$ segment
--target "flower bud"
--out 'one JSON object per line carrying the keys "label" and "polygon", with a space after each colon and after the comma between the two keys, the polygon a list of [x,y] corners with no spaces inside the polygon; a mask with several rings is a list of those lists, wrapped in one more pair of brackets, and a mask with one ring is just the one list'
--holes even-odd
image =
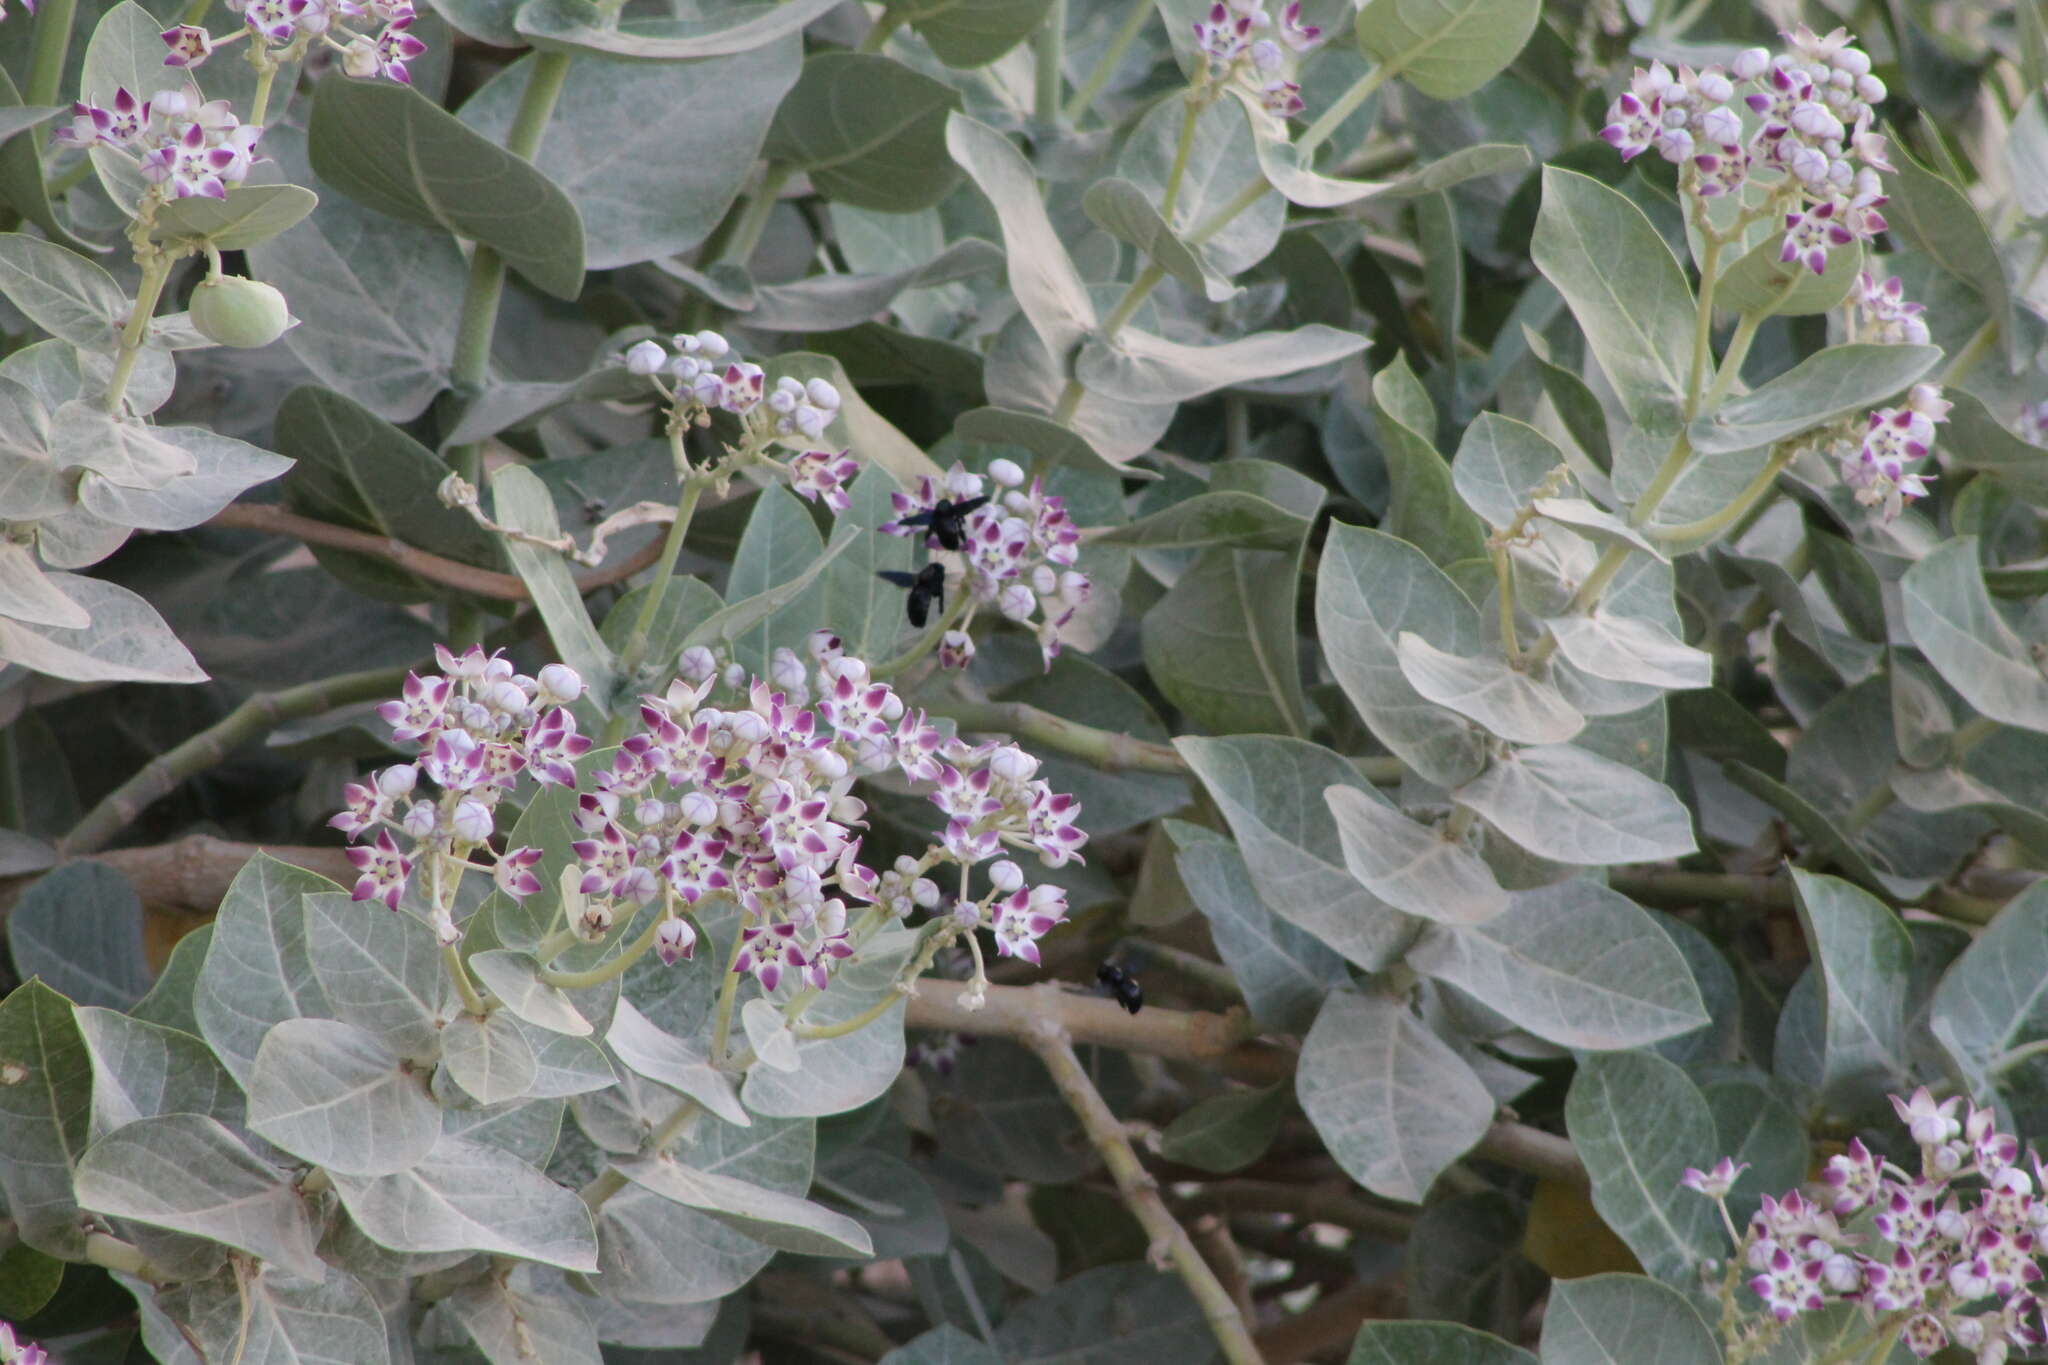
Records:
{"label": "flower bud", "polygon": [[375,41],[366,36],[358,36],[343,49],[342,64],[345,74],[356,79],[366,79],[377,75],[381,65]]}
{"label": "flower bud", "polygon": [[1883,80],[1873,74],[1866,73],[1856,77],[1855,90],[1858,97],[1868,104],[1875,105],[1882,102],[1887,96],[1888,89]]}
{"label": "flower bud", "polygon": [[1734,86],[1725,74],[1718,70],[1710,68],[1700,73],[1696,83],[1696,88],[1701,98],[1711,104],[1723,104],[1734,97]]}
{"label": "flower bud", "polygon": [[660,372],[670,358],[659,344],[651,340],[643,340],[636,343],[625,352],[625,364],[629,373],[640,376],[650,376]]}
{"label": "flower bud", "polygon": [[999,893],[1008,894],[1020,890],[1024,884],[1024,875],[1022,869],[1014,862],[1007,859],[995,861],[989,868],[989,877],[992,885]]}
{"label": "flower bud", "polygon": [[934,908],[939,904],[941,892],[936,882],[928,878],[920,877],[911,882],[910,893],[913,903],[920,907],[928,910]]}
{"label": "flower bud", "polygon": [[205,280],[193,290],[190,306],[190,321],[199,333],[217,344],[242,349],[264,347],[277,340],[293,324],[284,295],[269,284],[233,276],[223,276]]}
{"label": "flower bud", "polygon": [[696,344],[692,349],[710,359],[719,359],[727,355],[730,350],[729,344],[723,336],[715,331],[704,330],[697,333],[691,338]]}
{"label": "flower bud", "polygon": [[1770,67],[1770,53],[1762,47],[1755,47],[1739,53],[1730,64],[1729,70],[1735,79],[1745,81],[1756,80]]}
{"label": "flower bud", "polygon": [[1022,782],[1030,780],[1038,769],[1038,761],[1025,751],[1013,745],[1005,745],[997,748],[990,756],[988,765],[992,774],[1007,781]]}
{"label": "flower bud", "polygon": [[481,844],[488,840],[494,828],[493,813],[489,807],[479,800],[469,798],[458,802],[451,823],[452,832],[458,841],[470,844]]}
{"label": "flower bud", "polygon": [[804,385],[805,392],[811,404],[828,412],[836,411],[840,408],[842,401],[841,395],[834,385],[821,378],[813,378]]}
{"label": "flower bud", "polygon": [[1024,482],[1025,474],[1023,470],[1016,462],[1004,457],[999,457],[988,464],[988,475],[998,485],[1008,488],[1018,487]]}
{"label": "flower bud", "polygon": [[687,921],[682,919],[670,919],[663,922],[656,931],[655,949],[664,964],[672,966],[679,960],[693,958],[697,934]]}
{"label": "flower bud", "polygon": [[432,834],[438,822],[438,810],[432,802],[416,801],[408,809],[400,825],[405,832],[416,839],[424,839]]}
{"label": "flower bud", "polygon": [[634,814],[636,822],[644,827],[659,825],[666,819],[668,812],[666,805],[662,801],[650,797],[643,799],[636,804]]}
{"label": "flower bud", "polygon": [[717,661],[711,650],[705,646],[697,645],[683,650],[678,659],[678,671],[683,678],[694,684],[701,684],[715,676],[718,670]]}
{"label": "flower bud", "polygon": [[719,816],[719,805],[715,798],[703,791],[692,791],[682,797],[677,804],[682,819],[691,826],[702,827],[716,822]]}
{"label": "flower bud", "polygon": [[553,663],[543,667],[538,674],[536,698],[542,706],[568,705],[578,699],[584,691],[584,683],[577,671],[566,664]]}
{"label": "flower bud", "polygon": [[1021,622],[1029,618],[1038,604],[1031,588],[1021,583],[1012,583],[1003,588],[997,600],[998,609],[1007,618]]}
{"label": "flower bud", "polygon": [[415,765],[396,765],[377,772],[374,780],[379,794],[388,799],[396,799],[410,794],[416,784],[418,773]]}
{"label": "flower bud", "polygon": [[723,673],[723,681],[728,688],[735,691],[743,689],[747,682],[747,672],[744,666],[735,661],[726,666]]}
{"label": "flower bud", "polygon": [[770,681],[774,686],[792,694],[801,691],[807,684],[807,671],[795,652],[787,647],[777,647],[772,657],[770,667]]}
{"label": "flower bud", "polygon": [[806,642],[806,651],[815,663],[823,667],[844,654],[843,639],[835,632],[829,629],[820,629],[811,633]]}
{"label": "flower bud", "polygon": [[1846,47],[1833,54],[1832,65],[1836,70],[1848,73],[1853,77],[1862,75],[1870,71],[1872,64],[1870,56],[1859,49]]}

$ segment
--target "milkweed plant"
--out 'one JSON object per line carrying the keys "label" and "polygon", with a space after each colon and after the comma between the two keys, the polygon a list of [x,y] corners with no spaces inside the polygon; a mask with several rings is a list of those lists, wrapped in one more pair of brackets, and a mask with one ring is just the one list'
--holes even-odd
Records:
{"label": "milkweed plant", "polygon": [[1088,1360],[1245,1365],[1996,1365],[2048,1356],[2048,20],[2037,0],[1742,5],[1711,0],[702,0],[23,0],[0,21],[0,1362],[419,1365],[1009,1365]]}

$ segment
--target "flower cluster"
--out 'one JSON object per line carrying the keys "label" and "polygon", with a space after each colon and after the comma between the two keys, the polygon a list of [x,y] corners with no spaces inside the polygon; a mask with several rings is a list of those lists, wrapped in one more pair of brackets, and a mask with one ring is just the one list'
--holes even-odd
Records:
{"label": "flower cluster", "polygon": [[1926,305],[1904,299],[1901,279],[1895,275],[1880,283],[1868,271],[1859,273],[1857,284],[1851,295],[1850,339],[1857,342],[1893,345],[1906,344],[1927,345],[1930,339],[1929,328],[1921,317]]}
{"label": "flower cluster", "polygon": [[819,377],[807,382],[784,376],[769,390],[761,366],[744,361],[721,334],[708,330],[672,336],[669,347],[648,338],[626,349],[621,360],[629,373],[648,378],[673,405],[677,422],[709,425],[714,410],[739,418],[754,454],[771,443],[792,446],[797,452],[786,468],[792,490],[807,500],[818,500],[837,513],[851,505],[846,487],[859,468],[848,450],[815,449],[843,403],[836,386]]}
{"label": "flower cluster", "polygon": [[[965,871],[1009,848],[1034,848],[1048,866],[1072,860],[1086,835],[1075,825],[1079,805],[1035,778],[1037,761],[1012,746],[951,740],[848,654],[831,631],[818,631],[807,644],[813,664],[807,670],[791,651],[778,651],[768,680],[732,676],[702,647],[686,652],[682,673],[663,696],[643,698],[641,732],[629,736],[578,803],[581,929],[594,937],[610,927],[616,905],[678,899],[691,906],[714,894],[735,899],[746,916],[735,970],[752,973],[769,992],[789,980],[823,988],[837,962],[850,955],[849,901],[899,916],[940,906],[942,894],[928,873],[943,860]],[[865,806],[851,791],[857,778],[887,773],[937,788],[931,798],[949,818],[941,842],[920,858],[904,857],[880,874],[859,862]],[[1052,886],[1027,887],[1017,864],[1001,858],[987,871],[993,889],[979,902],[962,900],[951,913],[960,929],[992,928],[999,953],[1037,961],[1036,940],[1065,918],[1064,892]],[[706,704],[721,683],[737,694],[729,707]],[[692,934],[677,947],[686,956],[695,939]]]}
{"label": "flower cluster", "polygon": [[1858,502],[1866,506],[1881,506],[1886,521],[1896,518],[1906,501],[1926,496],[1932,476],[1911,471],[1908,466],[1928,457],[1934,443],[1936,425],[1944,420],[1953,404],[1942,398],[1940,387],[1925,383],[1912,386],[1905,406],[1879,408],[1870,413],[1860,446],[1843,456],[1839,467],[1843,481],[1854,490]]}
{"label": "flower cluster", "polygon": [[[50,1357],[43,1347],[35,1343],[18,1340],[14,1325],[0,1321],[0,1365],[49,1365]],[[29,6],[33,13],[33,4]]]}
{"label": "flower cluster", "polygon": [[257,160],[254,148],[263,128],[240,123],[227,101],[200,102],[190,88],[165,89],[144,100],[122,86],[107,107],[74,102],[71,122],[52,137],[56,145],[84,148],[105,147],[128,157],[165,198],[205,197],[225,198],[228,187],[241,183]]}
{"label": "flower cluster", "polygon": [[[168,50],[165,65],[188,69],[199,66],[221,47],[246,37],[270,50],[267,61],[286,61],[302,55],[316,41],[339,53],[343,71],[355,78],[380,77],[409,85],[412,79],[406,64],[426,52],[425,43],[409,32],[417,17],[411,0],[229,0],[226,7],[243,16],[244,28],[224,38],[215,38],[207,29],[184,23],[161,33]],[[375,26],[375,34],[351,26],[362,22],[365,30]]]}
{"label": "flower cluster", "polygon": [[[1785,236],[1781,259],[1823,272],[1830,249],[1872,239],[1885,228],[1880,172],[1891,170],[1884,137],[1874,131],[1875,106],[1887,96],[1883,82],[1871,72],[1871,61],[1839,28],[1822,37],[1803,25],[1786,36],[1788,50],[1776,55],[1760,47],[1741,52],[1730,65],[1672,71],[1659,62],[1633,73],[1629,88],[1614,100],[1600,135],[1627,160],[1651,148],[1685,169],[1684,183],[1701,199],[1739,193],[1752,181],[1768,191],[1768,211],[1783,212]],[[1737,107],[1738,86],[1749,88]]]}
{"label": "flower cluster", "polygon": [[[1966,1118],[1957,1119],[1958,1097],[1936,1103],[1924,1086],[1909,1099],[1891,1099],[1921,1153],[1919,1172],[1910,1172],[1870,1152],[1859,1139],[1828,1161],[1815,1193],[1766,1197],[1738,1241],[1739,1264],[1753,1273],[1747,1284],[1772,1322],[1782,1324],[1837,1300],[1859,1304],[1872,1319],[1907,1313],[1901,1340],[1923,1359],[1951,1343],[1976,1353],[1977,1365],[2003,1365],[2012,1350],[2048,1342],[2039,1302],[2028,1286],[2040,1276],[2036,1247],[2048,1223],[2048,1203],[2036,1191],[2048,1178],[2037,1156],[2031,1177],[2019,1169],[2020,1143],[1997,1129],[1994,1111],[1971,1105]],[[1743,1168],[1725,1157],[1709,1172],[1687,1169],[1682,1183],[1722,1203]]]}
{"label": "flower cluster", "polygon": [[1206,60],[1204,75],[1215,87],[1236,80],[1256,94],[1267,111],[1284,119],[1301,113],[1305,107],[1296,75],[1300,58],[1322,44],[1322,28],[1303,22],[1300,0],[1287,4],[1277,24],[1259,0],[1216,0],[1204,19],[1192,24],[1198,50]]}
{"label": "flower cluster", "polygon": [[[344,788],[345,809],[328,822],[355,842],[374,832],[374,841],[347,850],[359,874],[351,895],[358,900],[376,899],[396,911],[411,871],[423,856],[452,859],[461,869],[476,854],[492,859],[488,868],[499,891],[519,899],[543,889],[534,871],[540,852],[526,847],[493,855],[489,847],[498,805],[524,772],[543,785],[576,786],[575,760],[591,748],[568,708],[585,690],[581,676],[564,664],[548,664],[535,678],[517,674],[511,662],[474,646],[460,655],[437,645],[441,676],[408,676],[400,697],[377,708],[398,741],[418,747],[418,761],[386,768]],[[461,938],[448,907],[453,898],[436,896],[433,925],[444,943]],[[415,795],[422,775],[440,789],[438,797]]]}
{"label": "flower cluster", "polygon": [[[1032,479],[1026,488],[1023,470],[1011,460],[993,460],[988,477],[1001,491],[962,517],[958,542],[965,579],[967,616],[941,638],[941,664],[964,668],[975,652],[965,628],[977,604],[993,604],[1004,617],[1034,629],[1047,668],[1062,648],[1062,632],[1093,593],[1089,578],[1073,567],[1078,559],[1081,535],[1059,496],[1045,493],[1042,479]],[[942,478],[921,477],[914,494],[892,494],[897,519],[878,528],[899,537],[923,533],[931,550],[945,549],[937,532],[915,523],[919,519],[929,522],[940,502],[970,502],[984,497],[985,480],[956,463]]]}

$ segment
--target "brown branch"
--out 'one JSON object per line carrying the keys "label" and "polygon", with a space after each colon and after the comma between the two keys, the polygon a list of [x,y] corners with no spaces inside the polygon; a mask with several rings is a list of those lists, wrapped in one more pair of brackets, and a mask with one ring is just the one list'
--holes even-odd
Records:
{"label": "brown branch", "polygon": [[1406,1241],[1415,1228],[1416,1216],[1399,1210],[1381,1207],[1353,1195],[1347,1187],[1332,1185],[1301,1185],[1270,1181],[1235,1179],[1207,1182],[1178,1203],[1182,1210],[1193,1213],[1241,1214],[1250,1213],[1284,1213],[1304,1222],[1326,1223],[1390,1241]]}
{"label": "brown branch", "polygon": [[341,847],[262,845],[234,842],[194,833],[167,844],[115,850],[94,855],[93,860],[115,868],[153,904],[194,912],[210,913],[216,910],[230,883],[248,861],[260,851],[280,861],[309,870],[346,886],[356,876]]}
{"label": "brown branch", "polygon": [[[529,602],[531,595],[524,582],[515,575],[480,568],[440,556],[393,538],[329,523],[268,504],[234,503],[221,510],[207,524],[212,526],[259,531],[382,558],[419,577],[478,596],[507,601]],[[620,581],[652,565],[660,557],[660,537],[621,562],[576,575],[578,592],[588,593]]]}
{"label": "brown branch", "polygon": [[[1023,1039],[1045,1064],[1057,1088],[1080,1120],[1117,1185],[1120,1195],[1151,1239],[1154,1261],[1169,1261],[1197,1301],[1229,1365],[1265,1365],[1237,1303],[1160,1197],[1157,1185],[1135,1154],[1124,1128],[1092,1084],[1054,1010],[1042,1012]],[[1055,986],[1032,987],[1033,994],[1063,999]]]}
{"label": "brown branch", "polygon": [[1292,1365],[1352,1340],[1365,1321],[1397,1319],[1406,1315],[1405,1295],[1398,1283],[1374,1284],[1360,1281],[1333,1293],[1325,1293],[1302,1311],[1259,1333],[1255,1340],[1268,1365]]}

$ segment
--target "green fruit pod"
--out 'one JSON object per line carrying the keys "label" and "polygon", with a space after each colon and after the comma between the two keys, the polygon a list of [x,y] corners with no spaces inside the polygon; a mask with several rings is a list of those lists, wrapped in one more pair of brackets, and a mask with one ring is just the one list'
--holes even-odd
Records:
{"label": "green fruit pod", "polygon": [[268,284],[239,277],[225,276],[205,280],[194,289],[190,302],[190,320],[199,333],[218,344],[238,348],[258,348],[269,344],[282,335],[292,322],[284,294]]}

